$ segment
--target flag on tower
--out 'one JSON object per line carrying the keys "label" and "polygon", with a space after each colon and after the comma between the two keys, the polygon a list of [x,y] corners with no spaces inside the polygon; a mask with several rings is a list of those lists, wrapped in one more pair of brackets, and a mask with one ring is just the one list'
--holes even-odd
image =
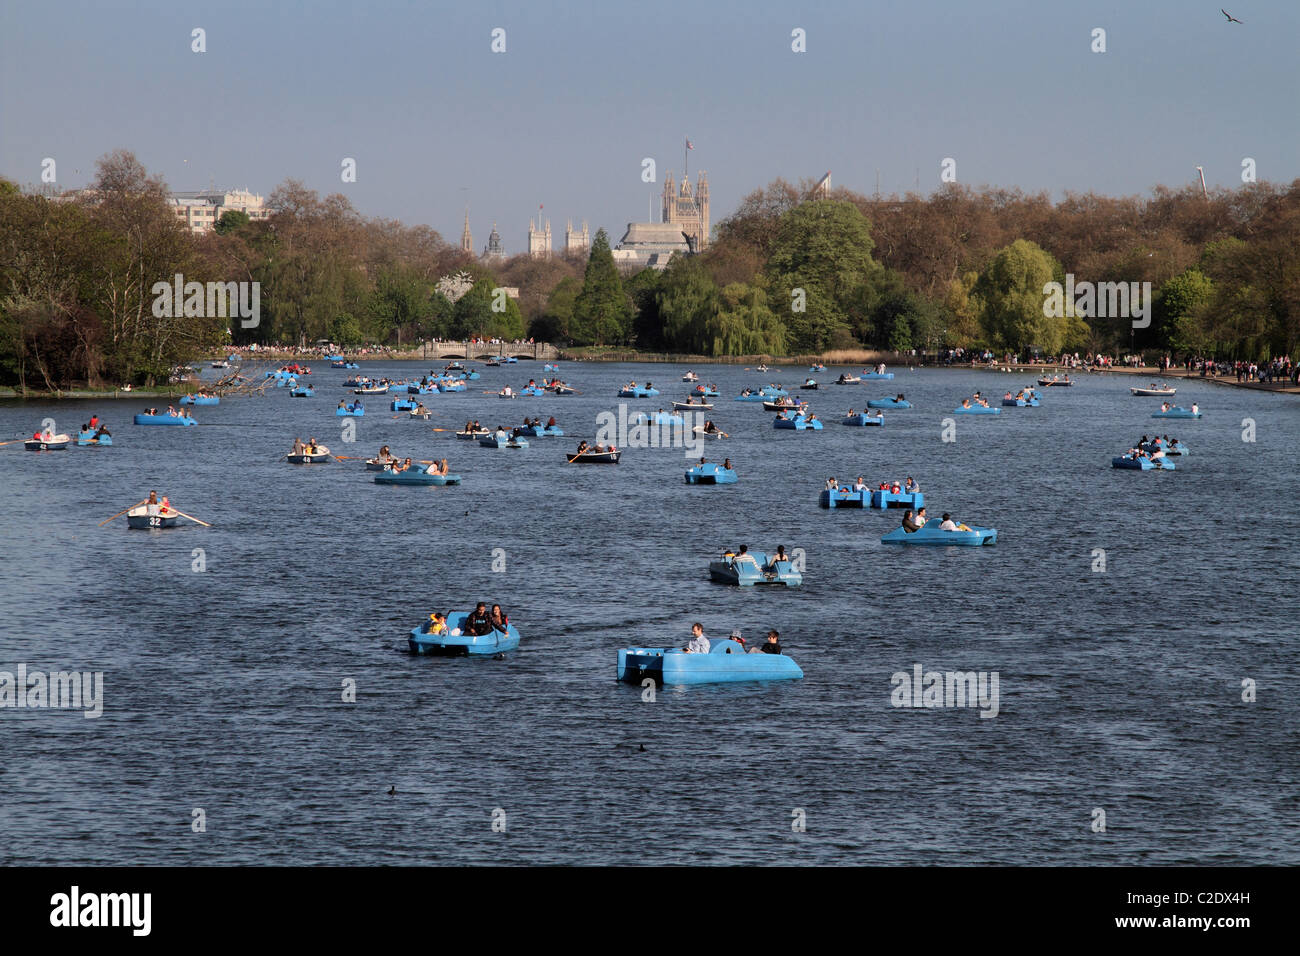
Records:
{"label": "flag on tower", "polygon": [[688,137],[686,140],[686,148],[689,150],[694,148],[693,144],[690,141]]}

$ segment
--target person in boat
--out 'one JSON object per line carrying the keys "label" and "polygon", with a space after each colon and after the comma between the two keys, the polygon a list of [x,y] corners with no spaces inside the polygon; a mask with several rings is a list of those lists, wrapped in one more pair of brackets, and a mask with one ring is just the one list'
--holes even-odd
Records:
{"label": "person in boat", "polygon": [[307,451],[308,454],[314,456],[318,454],[319,446],[314,436],[309,439]]}
{"label": "person in boat", "polygon": [[489,621],[493,630],[503,633],[507,633],[509,625],[508,617],[504,613],[499,604],[494,604],[489,617]]}
{"label": "person in boat", "polygon": [[919,484],[911,477],[909,476],[904,487],[905,493],[911,494],[915,494],[920,492]]}
{"label": "person in boat", "polygon": [[741,631],[737,628],[733,628],[729,635],[728,640],[738,643],[744,649],[745,642],[741,634]]}
{"label": "person in boat", "polygon": [[697,622],[692,625],[692,636],[689,642],[683,649],[685,653],[704,653],[706,654],[710,652],[710,643],[708,639],[704,634],[702,624]]}
{"label": "person in boat", "polygon": [[713,434],[717,433],[718,429],[711,420],[706,420],[706,421],[703,427],[706,434]]}
{"label": "person in boat", "polygon": [[295,439],[290,455],[299,456],[305,454],[307,448],[300,437]]}
{"label": "person in boat", "polygon": [[151,490],[145,504],[146,510],[149,515],[157,515],[159,506],[159,499],[155,490]]}
{"label": "person in boat", "polygon": [[96,415],[92,415],[89,421],[88,425],[87,430],[94,429],[98,426],[100,421]]}
{"label": "person in boat", "polygon": [[346,406],[344,401],[340,401],[338,404],[338,409],[344,409],[348,406]]}
{"label": "person in boat", "polygon": [[856,480],[852,491],[859,492],[867,490],[867,487],[862,476],[859,476]]}
{"label": "person in boat", "polygon": [[443,635],[447,633],[448,629],[445,614],[438,612],[434,612],[430,614],[430,620],[426,628],[426,633],[433,635]]}
{"label": "person in boat", "polygon": [[774,629],[767,632],[766,639],[763,644],[748,649],[748,653],[757,653],[780,654],[782,653],[779,641],[779,633]]}
{"label": "person in boat", "polygon": [[967,409],[971,408],[971,399],[963,399],[961,406],[962,408]]}
{"label": "person in boat", "polygon": [[449,466],[446,458],[442,458],[437,465],[437,474],[444,476],[449,475]]}
{"label": "person in boat", "polygon": [[834,491],[838,488],[836,480],[833,476],[827,478],[825,486],[826,490]]}
{"label": "person in boat", "polygon": [[379,451],[377,458],[382,461],[391,459],[392,457],[389,446],[384,444]]}
{"label": "person in boat", "polygon": [[166,413],[168,416],[177,417],[177,411],[174,406],[169,404],[167,407],[167,411]]}
{"label": "person in boat", "polygon": [[93,437],[96,441],[102,437],[111,437],[111,433],[105,424],[100,423]]}
{"label": "person in boat", "polygon": [[779,562],[789,562],[791,557],[786,553],[783,545],[778,545],[775,554],[772,555],[768,565],[763,569],[766,571],[776,571]]}
{"label": "person in boat", "polygon": [[464,627],[465,633],[474,636],[486,635],[492,631],[492,624],[484,602],[479,601],[472,612],[466,617]]}
{"label": "person in boat", "polygon": [[940,525],[940,530],[945,531],[957,531],[959,526],[951,519],[951,515],[945,512],[942,516],[942,522]]}
{"label": "person in boat", "polygon": [[722,467],[726,470],[732,470],[732,465],[729,458],[725,458]]}
{"label": "person in boat", "polygon": [[876,409],[874,413],[874,419],[878,420],[883,421],[883,411],[880,409]]}
{"label": "person in boat", "polygon": [[589,444],[584,440],[579,443],[579,445],[574,456],[586,454],[589,450]]}
{"label": "person in boat", "polygon": [[1166,412],[1170,410],[1171,406],[1170,402],[1163,402],[1161,406],[1161,411]]}
{"label": "person in boat", "polygon": [[847,413],[845,417],[853,417],[856,413],[854,409],[850,408]]}
{"label": "person in boat", "polygon": [[548,429],[553,428],[557,426],[557,422],[554,416],[550,416],[547,422],[545,427]]}
{"label": "person in boat", "polygon": [[171,512],[170,502],[168,496],[164,495],[159,503],[158,513],[165,516]]}
{"label": "person in boat", "polygon": [[1199,414],[1199,407],[1197,402],[1193,402],[1191,408],[1192,414]]}
{"label": "person in boat", "polygon": [[[1013,400],[1013,395],[1009,389],[1004,396],[1004,400]],[[1023,393],[1020,394],[1023,395]]]}
{"label": "person in boat", "polygon": [[909,508],[905,513],[902,520],[902,527],[906,533],[914,533],[919,530],[923,525],[919,523],[915,520],[913,511]]}
{"label": "person in boat", "polygon": [[928,517],[926,513],[927,509],[924,507],[918,509],[915,516],[915,520],[918,526],[921,527],[928,523]]}
{"label": "person in boat", "polygon": [[899,482],[894,481],[890,488],[891,493],[896,495],[902,493],[902,488]]}
{"label": "person in boat", "polygon": [[810,413],[807,417],[807,422],[810,423],[814,422],[818,420],[816,415]]}
{"label": "person in boat", "polygon": [[741,545],[737,553],[732,560],[733,567],[740,564],[747,564],[759,569],[759,564],[756,558],[752,555],[748,553],[747,545]]}

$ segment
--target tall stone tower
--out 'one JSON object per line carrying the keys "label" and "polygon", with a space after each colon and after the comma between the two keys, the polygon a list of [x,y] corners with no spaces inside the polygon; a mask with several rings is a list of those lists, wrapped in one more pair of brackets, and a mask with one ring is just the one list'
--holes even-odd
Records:
{"label": "tall stone tower", "polygon": [[490,260],[499,260],[505,257],[500,235],[495,222],[489,237],[488,243],[483,252],[483,258]]}
{"label": "tall stone tower", "polygon": [[588,223],[583,220],[581,232],[574,232],[572,221],[569,220],[566,227],[565,238],[565,255],[587,255],[590,245]]}
{"label": "tall stone tower", "polygon": [[552,249],[552,232],[549,220],[545,221],[544,230],[541,226],[540,215],[539,222],[535,225],[530,219],[528,235],[528,247],[530,256],[537,258],[550,257]]}
{"label": "tall stone tower", "polygon": [[468,209],[466,209],[461,240],[461,249],[466,252],[472,254],[474,246],[468,218]]}
{"label": "tall stone tower", "polygon": [[700,171],[697,186],[693,189],[688,179],[684,177],[678,190],[673,173],[671,170],[664,183],[662,222],[677,225],[681,232],[689,236],[694,251],[701,252],[708,247],[710,225],[708,180],[706,172]]}

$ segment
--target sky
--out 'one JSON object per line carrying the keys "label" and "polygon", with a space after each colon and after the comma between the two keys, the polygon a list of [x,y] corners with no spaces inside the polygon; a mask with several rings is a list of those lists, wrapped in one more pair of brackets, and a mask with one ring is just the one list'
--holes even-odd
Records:
{"label": "sky", "polygon": [[[527,225],[543,203],[559,248],[567,219],[605,227],[616,243],[629,221],[645,221],[670,169],[680,178],[687,137],[691,177],[708,170],[714,225],[752,191],[780,176],[793,181],[831,171],[833,184],[864,192],[934,191],[947,158],[959,183],[1049,191],[1056,199],[1073,190],[1125,196],[1195,181],[1200,164],[1210,186],[1240,187],[1243,159],[1254,159],[1257,178],[1287,183],[1300,176],[1300,4],[1290,0],[1232,0],[1226,9],[1244,23],[1228,23],[1215,0],[991,0],[979,3],[950,0],[665,0],[473,0],[453,4],[434,0],[255,0],[251,2],[0,0],[0,177],[38,185],[44,158],[53,158],[59,187],[85,186],[99,156],[127,148],[176,190],[242,186],[265,196],[289,177],[323,193],[343,192],[362,215],[426,224],[458,243],[466,203],[479,250],[496,221],[509,255],[526,250]],[[356,182],[342,182],[343,159],[356,161]],[[192,52],[194,28],[205,30],[206,52]],[[655,183],[642,181],[645,158],[655,160]],[[803,30],[806,52],[792,50],[794,30]],[[491,49],[497,28],[504,30],[505,52]],[[1104,30],[1105,52],[1093,52],[1097,28]]]}

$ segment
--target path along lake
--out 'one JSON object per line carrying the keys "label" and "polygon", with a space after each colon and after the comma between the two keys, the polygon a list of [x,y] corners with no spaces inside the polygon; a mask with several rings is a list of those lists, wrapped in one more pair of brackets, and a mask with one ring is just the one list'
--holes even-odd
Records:
{"label": "path along lake", "polygon": [[[481,369],[467,393],[422,396],[434,419],[394,418],[385,395],[367,397],[364,419],[335,418],[346,372],[313,362],[315,398],[291,399],[286,388],[193,409],[199,428],[133,427],[130,416],[160,399],[0,404],[2,437],[29,436],[47,416],[72,435],[95,412],[110,425],[115,446],[33,454],[16,444],[0,449],[1,670],[104,672],[104,712],[0,708],[0,862],[11,864],[1299,864],[1300,706],[1297,690],[1300,398],[1177,381],[1177,402],[1200,405],[1202,421],[1152,420],[1161,399],[1130,397],[1131,375],[1079,375],[1076,387],[1042,389],[1043,407],[952,417],[962,397],[979,388],[995,403],[1028,374],[895,368],[896,380],[796,392],[807,370],[694,367],[722,391],[711,417],[733,438],[703,446],[712,461],[729,455],[741,478],[731,486],[687,487],[683,449],[628,449],[616,468],[565,464],[578,438],[594,439],[600,411],[652,412],[687,394],[680,365],[561,364],[561,376],[582,394],[502,401],[484,392],[545,377],[540,362]],[[683,645],[696,619],[714,641],[737,626],[752,644],[771,626],[807,675],[801,682],[661,687],[653,703],[614,679],[617,648],[636,644]],[[898,548],[879,543],[901,513],[818,508],[826,476],[920,481],[930,513],[999,529],[996,547]],[[467,609],[477,600],[502,603],[524,640],[505,661],[410,657],[405,636],[433,610]],[[891,707],[892,673],[923,670],[998,672],[998,716],[983,719],[978,709]],[[302,468],[281,460],[294,438],[313,435],[337,454],[448,458],[461,487],[376,486],[358,460]],[[806,551],[803,587],[731,588],[708,581],[708,559],[740,543]],[[742,388],[775,380],[813,403],[824,432],[777,431],[760,405],[732,401]],[[521,422],[524,416],[556,417],[567,437],[533,439],[525,450],[491,450],[432,429]],[[124,520],[95,525],[154,489],[211,526],[128,532]],[[1174,472],[1113,471],[1110,459],[1155,432],[1178,437],[1192,450]],[[885,411],[885,428],[840,426],[845,411],[902,391],[915,408]],[[619,385],[650,378],[661,397],[619,400]],[[409,377],[417,365],[363,363],[362,374]],[[955,418],[955,442],[941,440],[946,417]],[[492,831],[495,809],[506,811],[506,832]],[[203,809],[207,831],[192,832],[194,810]]]}

